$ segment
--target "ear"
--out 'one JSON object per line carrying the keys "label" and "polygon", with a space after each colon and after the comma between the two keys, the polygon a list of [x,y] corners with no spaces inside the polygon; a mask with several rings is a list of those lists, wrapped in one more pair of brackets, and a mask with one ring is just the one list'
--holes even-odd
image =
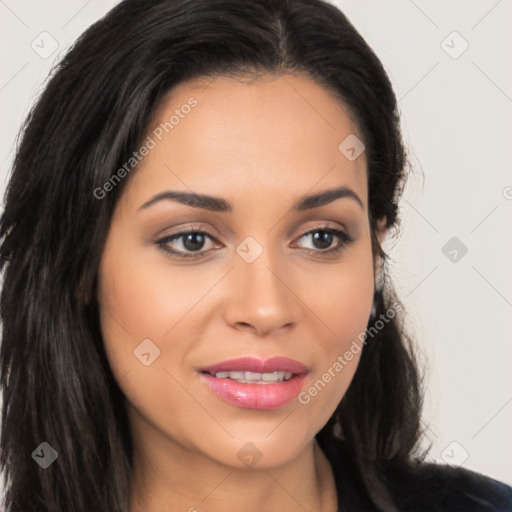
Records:
{"label": "ear", "polygon": [[384,216],[382,218],[378,219],[376,223],[377,229],[377,237],[380,245],[381,244],[382,245],[388,230],[387,225],[387,218],[388,217]]}
{"label": "ear", "polygon": [[[387,224],[387,218],[388,217],[384,216],[376,221],[376,228],[377,226],[376,234],[378,242],[382,246],[388,231]],[[375,258],[375,263],[374,267],[375,281],[376,285],[380,282],[383,260],[382,256],[378,253]]]}

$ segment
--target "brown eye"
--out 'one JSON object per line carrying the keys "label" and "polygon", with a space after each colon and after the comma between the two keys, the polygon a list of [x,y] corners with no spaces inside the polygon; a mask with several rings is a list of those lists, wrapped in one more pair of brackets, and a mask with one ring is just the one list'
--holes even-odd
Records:
{"label": "brown eye", "polygon": [[[314,247],[304,247],[305,249],[322,253],[327,253],[336,252],[342,250],[345,246],[354,241],[355,240],[345,232],[334,228],[325,227],[323,228],[317,228],[304,233],[300,238],[310,237],[311,243]],[[332,244],[338,239],[338,244],[331,248]]]}
{"label": "brown eye", "polygon": [[183,231],[160,239],[155,242],[161,249],[171,254],[181,258],[200,257],[210,250],[202,250],[208,240],[214,240],[212,236],[205,232],[201,231]]}

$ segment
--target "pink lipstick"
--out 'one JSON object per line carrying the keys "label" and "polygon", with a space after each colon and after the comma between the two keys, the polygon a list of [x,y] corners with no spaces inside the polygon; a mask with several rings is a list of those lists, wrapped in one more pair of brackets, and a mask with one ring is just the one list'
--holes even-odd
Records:
{"label": "pink lipstick", "polygon": [[265,410],[277,409],[289,403],[298,395],[302,388],[309,372],[308,367],[300,362],[284,357],[275,357],[265,360],[252,357],[243,357],[200,368],[201,375],[208,388],[218,397],[238,407]]}

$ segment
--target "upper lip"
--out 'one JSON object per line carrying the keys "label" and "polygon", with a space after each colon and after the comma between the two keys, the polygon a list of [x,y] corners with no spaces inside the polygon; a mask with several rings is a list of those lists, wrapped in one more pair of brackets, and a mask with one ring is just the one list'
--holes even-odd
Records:
{"label": "upper lip", "polygon": [[218,372],[227,371],[245,371],[263,373],[270,373],[280,371],[289,372],[295,374],[303,374],[309,371],[307,366],[290,358],[277,356],[264,360],[254,357],[249,356],[240,358],[228,360],[215,364],[200,368],[200,372],[207,372],[214,375]]}

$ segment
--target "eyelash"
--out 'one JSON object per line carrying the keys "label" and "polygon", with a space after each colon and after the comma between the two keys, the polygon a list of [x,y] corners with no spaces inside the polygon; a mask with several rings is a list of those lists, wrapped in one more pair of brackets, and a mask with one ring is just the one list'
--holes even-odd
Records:
{"label": "eyelash", "polygon": [[[176,251],[169,248],[168,245],[171,241],[177,240],[189,234],[194,234],[205,235],[213,241],[217,241],[209,233],[195,229],[188,229],[165,237],[155,241],[155,244],[161,249],[174,257],[182,259],[194,258],[198,259],[206,255],[210,251],[197,252],[190,254],[184,253],[180,251]],[[347,246],[354,242],[354,238],[353,238],[345,232],[331,227],[324,226],[311,229],[301,234],[298,239],[299,240],[304,237],[318,232],[322,232],[332,234],[339,239],[339,245],[330,249],[324,250],[306,249],[307,251],[311,251],[322,255],[338,253]]]}

